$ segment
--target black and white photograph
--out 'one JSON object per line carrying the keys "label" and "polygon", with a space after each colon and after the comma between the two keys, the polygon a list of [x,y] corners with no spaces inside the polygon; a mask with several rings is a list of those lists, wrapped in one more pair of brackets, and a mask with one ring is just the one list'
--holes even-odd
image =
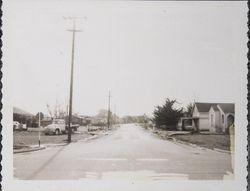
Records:
{"label": "black and white photograph", "polygon": [[247,163],[247,42],[247,1],[92,1],[70,0],[9,0],[3,3],[3,59],[3,99],[2,162],[3,190],[61,190],[160,190],[208,190],[233,191],[246,189]]}

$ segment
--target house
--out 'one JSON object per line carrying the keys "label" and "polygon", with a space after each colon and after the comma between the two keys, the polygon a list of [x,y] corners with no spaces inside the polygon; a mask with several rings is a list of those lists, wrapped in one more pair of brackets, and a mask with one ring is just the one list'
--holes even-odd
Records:
{"label": "house", "polygon": [[234,122],[234,103],[213,103],[195,102],[193,107],[192,116],[193,117],[182,117],[179,123],[179,129],[185,130],[185,122],[187,121],[191,122],[191,128],[194,129],[202,131],[208,131],[218,133],[227,133],[228,131],[229,126],[233,124]]}
{"label": "house", "polygon": [[197,129],[197,128],[202,131],[205,130],[210,130],[209,112],[209,111],[212,106],[216,106],[216,103],[207,103],[195,102],[194,105],[192,115],[192,120],[193,118],[192,124],[193,128]]}
{"label": "house", "polygon": [[229,128],[233,123],[234,125],[234,119],[235,111],[234,113],[235,107],[234,109],[234,104],[230,103],[222,103],[215,105],[211,106],[210,110],[209,111],[209,127],[211,132],[222,133],[228,133]]}

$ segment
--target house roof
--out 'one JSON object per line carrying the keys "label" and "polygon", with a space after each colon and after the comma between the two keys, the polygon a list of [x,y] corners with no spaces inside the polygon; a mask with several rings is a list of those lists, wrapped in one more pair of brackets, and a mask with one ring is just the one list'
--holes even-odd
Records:
{"label": "house roof", "polygon": [[234,113],[234,103],[207,103],[195,102],[195,104],[199,112],[209,112],[210,108],[212,107],[215,111],[219,111],[218,106],[222,109],[224,113]]}
{"label": "house roof", "polygon": [[16,114],[27,116],[34,116],[34,115],[17,107],[13,107],[13,113]]}
{"label": "house roof", "polygon": [[218,104],[221,109],[222,109],[224,113],[234,113],[235,111],[235,107],[234,103],[221,103],[219,104]]}
{"label": "house roof", "polygon": [[215,105],[210,106],[212,107],[214,111],[219,111],[218,107],[219,106]]}
{"label": "house roof", "polygon": [[216,108],[217,107],[217,103],[207,103],[195,102],[195,104],[199,112],[209,112],[210,109],[213,105],[213,108]]}

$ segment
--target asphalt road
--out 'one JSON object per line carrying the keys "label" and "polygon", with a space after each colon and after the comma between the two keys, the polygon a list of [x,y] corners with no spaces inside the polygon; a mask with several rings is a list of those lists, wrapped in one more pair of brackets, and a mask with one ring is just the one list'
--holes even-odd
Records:
{"label": "asphalt road", "polygon": [[107,135],[90,141],[80,141],[63,146],[50,147],[44,150],[28,153],[14,154],[14,179],[21,179],[52,180],[79,180],[90,179],[113,180],[147,180],[151,181],[164,180],[183,180],[187,179],[198,180],[214,180],[229,179],[233,178],[231,166],[231,158],[229,154],[208,150],[191,147],[191,146],[160,139],[154,135],[140,127],[133,124],[123,125],[119,128],[111,132]]}

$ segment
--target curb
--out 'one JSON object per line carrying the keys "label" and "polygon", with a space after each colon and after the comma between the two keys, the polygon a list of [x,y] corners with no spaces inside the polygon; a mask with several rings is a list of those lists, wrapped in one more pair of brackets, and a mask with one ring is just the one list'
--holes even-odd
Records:
{"label": "curb", "polygon": [[212,150],[216,151],[230,154],[233,152],[230,151],[221,149],[215,148]]}
{"label": "curb", "polygon": [[85,142],[95,139],[96,139],[102,136],[108,135],[108,133],[107,132],[103,132],[103,133],[92,135],[91,137],[87,137],[87,138],[82,141],[86,141]]}
{"label": "curb", "polygon": [[90,137],[88,137],[83,140],[82,141],[86,142],[90,140],[98,138],[98,135],[93,135]]}
{"label": "curb", "polygon": [[45,144],[43,145],[47,148],[48,147],[54,147],[65,146],[69,144],[66,142],[64,143],[57,143]]}
{"label": "curb", "polygon": [[198,145],[183,141],[179,140],[175,138],[172,138],[173,141],[181,144],[190,146],[194,148],[197,148],[201,150],[209,150],[213,151],[215,150],[204,147],[198,146]]}
{"label": "curb", "polygon": [[13,152],[14,154],[21,153],[30,152],[42,150],[46,148],[45,146],[40,146],[42,147],[37,147],[28,149],[18,150],[14,150]]}
{"label": "curb", "polygon": [[[45,147],[44,145],[40,147],[33,147],[32,149],[32,147],[28,149],[19,149],[21,150],[14,149],[13,152],[14,154],[21,153],[30,152],[42,150],[48,148],[46,147],[61,146],[65,146],[69,144],[67,143],[60,143],[58,144],[47,144]],[[100,137],[101,136],[107,135],[107,132],[97,135],[93,135],[84,139],[85,140],[78,140],[74,142],[82,141],[86,142],[92,140],[92,139],[96,139]]]}
{"label": "curb", "polygon": [[231,151],[224,150],[216,148],[214,148],[212,149],[200,146],[198,146],[198,145],[183,141],[179,140],[178,140],[175,138],[171,139],[175,142],[185,145],[189,145],[189,146],[203,150],[208,150],[210,151],[224,153],[231,154]]}

